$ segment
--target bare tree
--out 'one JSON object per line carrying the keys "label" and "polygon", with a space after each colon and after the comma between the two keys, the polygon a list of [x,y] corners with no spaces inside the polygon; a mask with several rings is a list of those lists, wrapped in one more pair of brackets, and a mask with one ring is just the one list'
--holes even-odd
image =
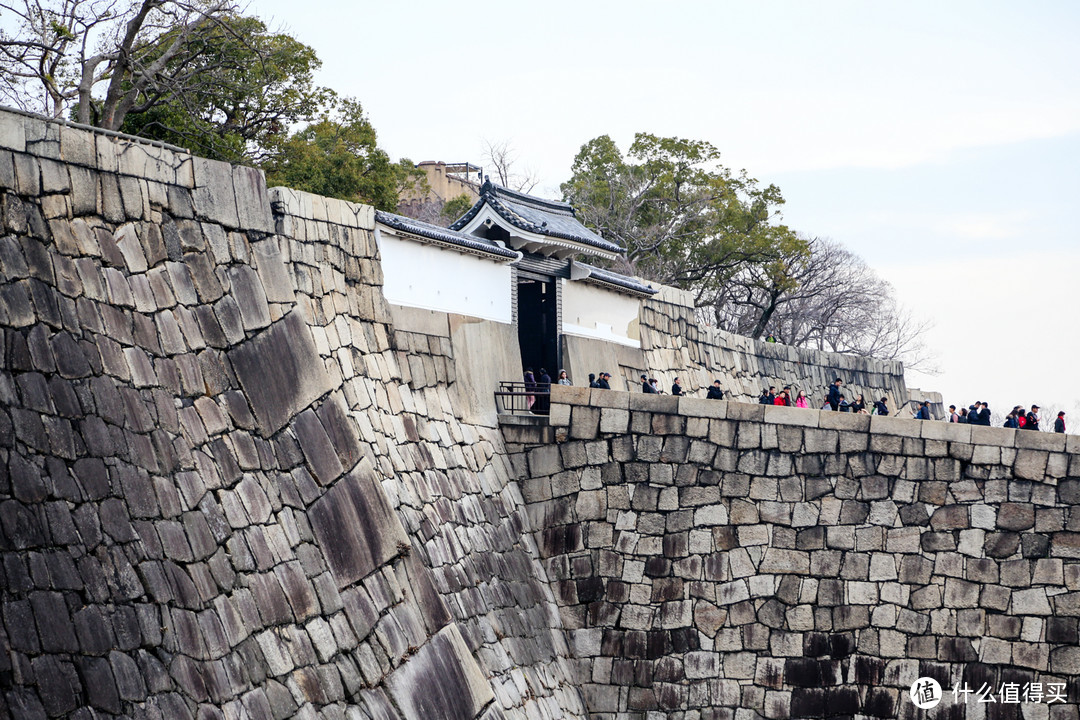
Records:
{"label": "bare tree", "polygon": [[187,60],[196,57],[201,47],[189,41],[202,29],[238,9],[231,0],[0,0],[0,9],[15,30],[0,28],[0,96],[20,107],[60,118],[74,105],[77,121],[109,129],[118,129],[129,112],[142,112],[168,97],[178,97],[199,81],[183,72]]}
{"label": "bare tree", "polygon": [[701,311],[705,318],[730,331],[757,338],[769,333],[786,344],[884,359],[900,359],[910,368],[933,374],[936,370],[923,338],[931,323],[916,319],[896,301],[892,287],[875,273],[862,258],[832,240],[811,237],[808,241],[809,255],[787,253],[772,261],[747,266],[704,303]]}
{"label": "bare tree", "polygon": [[489,140],[484,140],[485,147],[484,158],[487,166],[493,170],[495,178],[499,185],[518,192],[527,193],[531,192],[539,182],[536,170],[530,167],[521,168],[515,151],[508,141],[495,143]]}

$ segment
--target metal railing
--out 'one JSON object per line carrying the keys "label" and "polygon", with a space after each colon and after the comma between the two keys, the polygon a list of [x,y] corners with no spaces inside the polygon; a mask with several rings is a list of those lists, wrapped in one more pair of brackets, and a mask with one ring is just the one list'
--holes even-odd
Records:
{"label": "metal railing", "polygon": [[547,415],[550,407],[550,387],[534,383],[529,384],[521,381],[500,381],[495,396],[497,411],[501,414],[532,415]]}

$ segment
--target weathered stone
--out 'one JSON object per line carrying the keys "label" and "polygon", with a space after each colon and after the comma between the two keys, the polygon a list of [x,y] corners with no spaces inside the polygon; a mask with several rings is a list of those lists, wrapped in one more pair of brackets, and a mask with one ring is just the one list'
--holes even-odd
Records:
{"label": "weathered stone", "polygon": [[228,352],[228,356],[247,395],[262,434],[267,437],[283,427],[295,413],[329,390],[329,380],[308,329],[299,314],[293,312],[266,330]]}
{"label": "weathered stone", "polygon": [[441,719],[473,718],[494,697],[491,687],[473,658],[456,626],[452,625],[443,629],[418,650],[412,660],[399,668],[387,678],[386,685],[389,694],[406,717]]}
{"label": "weathered stone", "polygon": [[340,588],[348,585],[366,576],[384,563],[400,554],[409,547],[409,540],[398,518],[388,504],[379,486],[369,472],[358,468],[341,479],[309,509],[308,515],[315,535]]}

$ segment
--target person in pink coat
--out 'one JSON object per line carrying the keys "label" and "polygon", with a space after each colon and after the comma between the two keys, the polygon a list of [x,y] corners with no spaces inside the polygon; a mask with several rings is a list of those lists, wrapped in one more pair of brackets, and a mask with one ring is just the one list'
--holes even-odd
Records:
{"label": "person in pink coat", "polygon": [[795,402],[795,407],[805,408],[809,408],[808,400],[806,396],[804,391],[801,390],[798,392],[798,396]]}

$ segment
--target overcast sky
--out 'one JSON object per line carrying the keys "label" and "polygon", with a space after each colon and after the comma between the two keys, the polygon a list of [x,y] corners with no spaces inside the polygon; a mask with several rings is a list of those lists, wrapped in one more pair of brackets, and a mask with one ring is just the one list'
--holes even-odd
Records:
{"label": "overcast sky", "polygon": [[249,9],[315,48],[323,63],[319,82],[362,101],[385,149],[395,158],[481,162],[486,142],[507,142],[542,181],[535,192],[555,198],[579,147],[596,136],[609,133],[625,151],[636,131],[707,140],[722,150],[724,164],[780,187],[787,201],[783,220],[797,231],[836,239],[864,257],[894,287],[902,303],[936,324],[928,337],[942,372],[932,378],[909,372],[908,385],[942,391],[946,405],[986,400],[998,411],[1016,404],[1062,407],[1080,430],[1080,321],[1080,245],[1075,213],[1080,191],[1080,2],[815,2],[807,0],[760,2],[438,2],[378,3],[253,1]]}

